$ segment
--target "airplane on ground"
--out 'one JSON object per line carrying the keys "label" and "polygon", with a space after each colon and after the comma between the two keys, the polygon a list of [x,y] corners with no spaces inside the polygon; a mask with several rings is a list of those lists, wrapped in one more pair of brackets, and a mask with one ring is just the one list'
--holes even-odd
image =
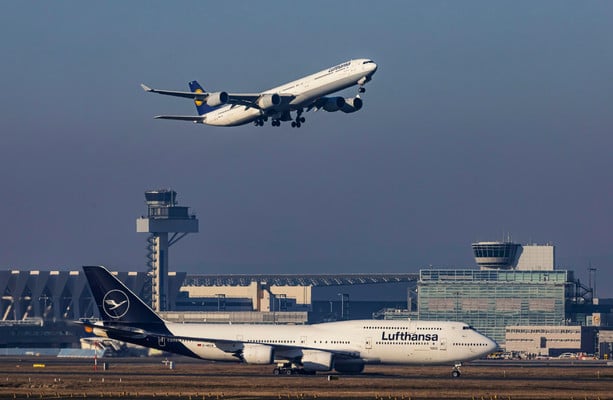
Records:
{"label": "airplane on ground", "polygon": [[[141,83],[141,87],[147,92],[193,99],[198,112],[197,116],[165,115],[156,116],[155,118],[187,121],[216,126],[237,126],[252,122],[257,126],[262,126],[270,118],[272,126],[280,126],[281,121],[292,121],[291,126],[298,128],[306,121],[302,115],[304,111],[324,109],[329,112],[341,111],[345,113],[350,113],[360,110],[364,104],[359,94],[354,97],[327,97],[328,95],[355,85],[359,85],[358,94],[365,91],[364,84],[370,81],[378,66],[370,59],[350,60],[305,77],[259,93],[246,93],[206,92],[197,81],[189,82],[190,92],[153,89]],[[290,114],[295,111],[296,117]]]}
{"label": "airplane on ground", "polygon": [[101,321],[79,321],[87,331],[96,335],[196,358],[208,360],[244,362],[250,364],[277,364],[272,373],[287,375],[335,370],[341,373],[361,373],[366,364],[397,364],[402,365],[453,364],[452,377],[459,377],[461,362],[483,357],[497,349],[497,344],[465,323],[459,322],[404,320],[354,320],[303,325],[172,323],[163,320],[109,271],[103,266],[83,266],[84,271],[100,313]]}

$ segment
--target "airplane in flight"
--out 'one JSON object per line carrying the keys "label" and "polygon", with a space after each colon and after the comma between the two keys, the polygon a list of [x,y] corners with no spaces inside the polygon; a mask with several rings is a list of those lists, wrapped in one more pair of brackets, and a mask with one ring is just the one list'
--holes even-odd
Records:
{"label": "airplane in flight", "polygon": [[[147,92],[192,99],[195,103],[198,114],[194,116],[172,115],[161,115],[154,118],[187,121],[215,126],[238,126],[253,122],[257,126],[263,126],[270,118],[272,126],[280,126],[282,121],[292,121],[290,126],[298,128],[305,122],[302,112],[322,109],[329,112],[341,111],[345,113],[352,113],[361,109],[364,104],[359,94],[365,91],[364,84],[370,81],[377,68],[377,64],[369,59],[350,60],[305,77],[259,93],[230,93],[223,91],[207,93],[197,81],[189,82],[190,91],[174,91],[153,89],[141,83],[141,87]],[[359,85],[358,94],[354,97],[346,98],[328,95],[355,85]],[[295,111],[295,117],[291,116]]]}
{"label": "airplane in flight", "polygon": [[312,374],[318,371],[328,371],[335,370],[340,373],[362,373],[366,364],[393,364],[404,365],[453,364],[452,377],[459,377],[461,362],[483,357],[497,349],[497,344],[465,323],[459,322],[404,320],[353,320],[305,325],[174,323],[162,319],[108,270],[101,266],[83,266],[84,271],[100,313],[101,321],[78,321],[84,325],[86,331],[95,335],[205,360],[244,362],[250,364],[276,364],[273,370],[274,375]]}

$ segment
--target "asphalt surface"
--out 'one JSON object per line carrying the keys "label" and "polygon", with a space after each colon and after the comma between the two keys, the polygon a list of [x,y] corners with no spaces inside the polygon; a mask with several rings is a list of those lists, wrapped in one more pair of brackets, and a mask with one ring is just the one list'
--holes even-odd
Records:
{"label": "asphalt surface", "polygon": [[[395,399],[580,399],[613,399],[613,367],[602,361],[555,360],[522,361],[500,360],[486,360],[470,363],[462,367],[462,378],[451,378],[451,366],[367,366],[362,375],[342,375],[335,373],[319,373],[313,376],[273,376],[271,365],[256,366],[243,364],[206,362],[182,357],[164,358],[106,358],[98,360],[96,370],[92,359],[71,359],[35,357],[0,357],[0,398],[109,398],[220,399]],[[170,360],[174,368],[170,370]]]}

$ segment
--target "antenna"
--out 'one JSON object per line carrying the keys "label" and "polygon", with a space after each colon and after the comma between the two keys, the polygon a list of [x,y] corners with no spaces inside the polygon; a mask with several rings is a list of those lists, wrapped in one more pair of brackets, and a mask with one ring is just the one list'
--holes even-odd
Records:
{"label": "antenna", "polygon": [[598,268],[592,267],[590,260],[588,269],[589,273],[589,286],[592,292],[592,300],[597,297],[596,296],[596,284],[595,277],[597,269]]}

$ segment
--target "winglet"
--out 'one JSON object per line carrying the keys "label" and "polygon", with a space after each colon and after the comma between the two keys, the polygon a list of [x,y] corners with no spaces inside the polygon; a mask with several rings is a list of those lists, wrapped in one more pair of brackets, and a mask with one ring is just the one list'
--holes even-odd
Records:
{"label": "winglet", "polygon": [[148,92],[152,92],[153,90],[153,89],[149,87],[144,84],[141,83],[141,87],[142,87],[144,91]]}

